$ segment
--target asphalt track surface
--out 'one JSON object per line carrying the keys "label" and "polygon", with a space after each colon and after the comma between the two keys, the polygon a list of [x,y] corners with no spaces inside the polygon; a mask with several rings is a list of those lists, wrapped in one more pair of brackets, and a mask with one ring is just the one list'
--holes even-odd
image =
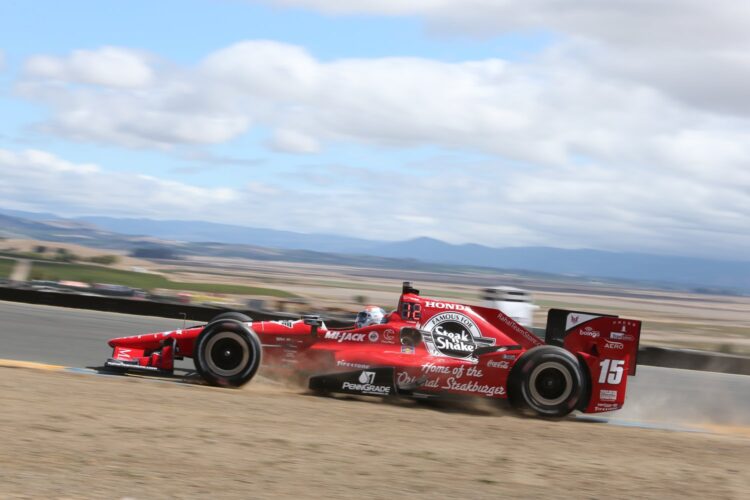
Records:
{"label": "asphalt track surface", "polygon": [[[105,342],[112,337],[177,329],[183,326],[182,321],[176,320],[6,302],[0,302],[0,358],[77,367],[99,367],[112,352]],[[628,395],[623,410],[600,415],[611,421],[626,425],[654,425],[686,430],[702,430],[713,425],[750,428],[750,376],[737,375],[643,366],[639,366],[637,376],[629,379]],[[192,366],[192,360],[185,360],[181,365],[188,368]]]}

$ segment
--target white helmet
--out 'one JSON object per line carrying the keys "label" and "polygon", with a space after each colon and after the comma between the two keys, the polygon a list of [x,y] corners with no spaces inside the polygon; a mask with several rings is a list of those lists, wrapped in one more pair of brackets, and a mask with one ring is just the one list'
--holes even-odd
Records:
{"label": "white helmet", "polygon": [[375,306],[366,306],[364,310],[359,312],[357,315],[355,323],[357,328],[361,328],[366,326],[383,323],[386,313],[382,308]]}

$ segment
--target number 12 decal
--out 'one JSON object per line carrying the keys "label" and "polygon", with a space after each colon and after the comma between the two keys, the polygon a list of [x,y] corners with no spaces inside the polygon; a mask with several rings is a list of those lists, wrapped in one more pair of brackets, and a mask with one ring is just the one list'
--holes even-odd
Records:
{"label": "number 12 decal", "polygon": [[605,359],[600,362],[601,369],[599,379],[599,383],[620,384],[623,375],[623,371],[624,360],[615,360]]}

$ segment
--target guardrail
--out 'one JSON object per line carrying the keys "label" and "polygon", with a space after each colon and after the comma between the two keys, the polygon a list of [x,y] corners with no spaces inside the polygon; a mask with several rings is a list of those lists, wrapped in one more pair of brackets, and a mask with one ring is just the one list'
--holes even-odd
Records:
{"label": "guardrail", "polygon": [[[84,309],[154,317],[184,319],[200,322],[206,322],[222,312],[230,310],[225,308],[174,303],[158,302],[111,297],[50,292],[42,292],[34,290],[4,287],[0,287],[0,300],[80,309]],[[741,356],[694,350],[642,346],[639,351],[638,364],[643,365],[750,375],[750,358]],[[251,310],[232,309],[246,314],[255,320],[262,321],[299,318],[297,314]],[[339,328],[352,324],[339,318],[324,318],[327,325],[335,328]],[[543,330],[535,329],[537,335],[541,332],[543,338]]]}
{"label": "guardrail", "polygon": [[750,358],[742,356],[687,349],[675,349],[651,346],[642,346],[639,351],[638,363],[644,365],[658,366],[672,368],[750,375]]}
{"label": "guardrail", "polygon": [[[247,309],[230,309],[222,307],[142,300],[117,297],[56,292],[40,291],[29,289],[6,287],[0,287],[0,300],[5,301],[45,305],[70,308],[93,310],[126,314],[180,319],[184,318],[191,321],[206,322],[222,312],[231,311],[241,312],[259,321],[290,319],[297,319],[301,315],[292,313],[275,312]],[[338,318],[326,318],[326,323],[334,327],[342,327],[351,323]]]}

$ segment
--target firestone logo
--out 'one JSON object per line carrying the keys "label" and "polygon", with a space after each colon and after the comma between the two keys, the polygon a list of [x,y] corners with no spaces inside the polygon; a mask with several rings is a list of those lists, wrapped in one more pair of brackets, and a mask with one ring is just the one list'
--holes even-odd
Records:
{"label": "firestone logo", "polygon": [[337,362],[337,366],[344,367],[363,369],[370,368],[370,366],[366,364],[352,362],[345,360],[340,360]]}

